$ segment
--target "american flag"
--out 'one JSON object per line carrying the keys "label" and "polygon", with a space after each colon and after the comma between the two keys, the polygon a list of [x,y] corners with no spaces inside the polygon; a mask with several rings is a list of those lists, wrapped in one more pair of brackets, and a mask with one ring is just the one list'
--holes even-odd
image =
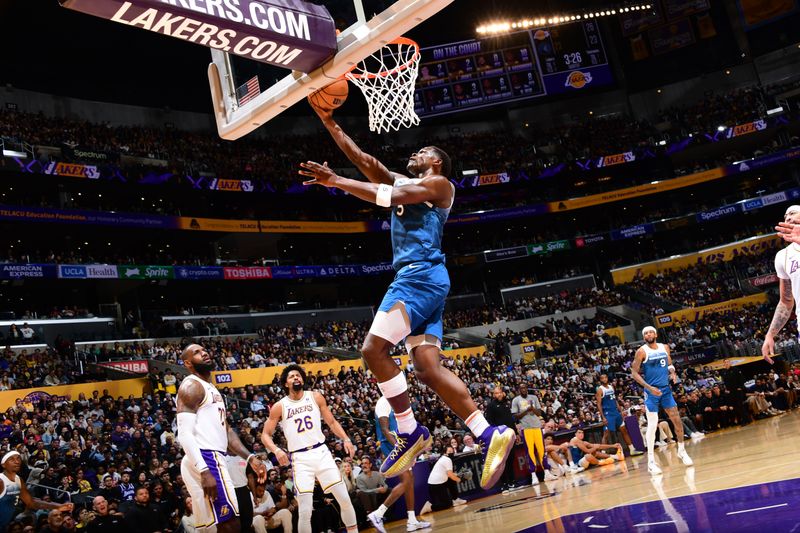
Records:
{"label": "american flag", "polygon": [[243,106],[260,94],[260,87],[258,77],[255,76],[236,89],[236,94],[239,106]]}

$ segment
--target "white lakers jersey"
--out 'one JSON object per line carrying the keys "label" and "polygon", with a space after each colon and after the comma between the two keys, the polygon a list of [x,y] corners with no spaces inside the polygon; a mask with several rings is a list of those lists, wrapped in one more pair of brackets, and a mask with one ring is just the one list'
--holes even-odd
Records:
{"label": "white lakers jersey", "polygon": [[311,391],[305,391],[301,399],[293,402],[288,396],[281,399],[282,411],[281,427],[286,439],[289,452],[295,452],[312,447],[324,442],[325,438],[322,432],[321,419],[321,413]]}
{"label": "white lakers jersey", "polygon": [[[197,411],[197,420],[195,428],[195,437],[201,450],[211,450],[218,451],[224,454],[227,450],[228,444],[226,425],[226,409],[224,401],[218,390],[211,384],[193,375],[188,375],[184,381],[192,379],[201,384],[205,391],[205,396]],[[176,436],[180,442],[180,433]]]}
{"label": "white lakers jersey", "polygon": [[775,269],[778,278],[791,281],[793,296],[796,302],[800,301],[800,247],[796,244],[791,244],[777,253],[775,259]]}

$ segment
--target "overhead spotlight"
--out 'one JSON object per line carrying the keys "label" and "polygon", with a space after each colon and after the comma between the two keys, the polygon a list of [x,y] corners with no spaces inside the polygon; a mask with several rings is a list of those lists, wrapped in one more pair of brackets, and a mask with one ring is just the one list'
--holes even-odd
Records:
{"label": "overhead spotlight", "polygon": [[616,10],[613,10],[612,8],[611,13],[613,15],[617,14],[616,13]]}
{"label": "overhead spotlight", "polygon": [[726,130],[726,127],[723,125],[721,125],[717,127],[717,130],[720,132],[722,132]]}

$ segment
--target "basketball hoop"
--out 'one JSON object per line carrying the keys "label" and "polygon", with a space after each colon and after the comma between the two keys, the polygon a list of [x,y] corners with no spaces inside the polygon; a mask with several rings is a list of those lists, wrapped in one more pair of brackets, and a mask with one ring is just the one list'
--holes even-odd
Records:
{"label": "basketball hoop", "polygon": [[409,127],[420,124],[420,120],[414,110],[414,94],[420,58],[419,46],[411,39],[400,37],[390,42],[373,54],[358,63],[345,77],[359,87],[368,103],[369,111],[369,126],[371,131],[378,133],[385,131],[397,131],[402,127]]}

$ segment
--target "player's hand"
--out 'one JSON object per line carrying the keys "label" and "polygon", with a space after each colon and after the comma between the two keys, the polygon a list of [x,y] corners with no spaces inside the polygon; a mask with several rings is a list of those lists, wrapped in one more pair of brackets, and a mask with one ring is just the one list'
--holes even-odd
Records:
{"label": "player's hand", "polygon": [[297,171],[300,175],[312,178],[314,178],[303,182],[304,185],[310,185],[315,184],[330,188],[331,187],[335,187],[338,176],[336,174],[333,170],[329,168],[327,162],[320,164],[313,161],[308,161],[304,163],[300,163],[301,167],[306,170]]}
{"label": "player's hand", "polygon": [[608,426],[608,422],[607,419],[603,416],[601,416],[601,422],[604,426]]}
{"label": "player's hand", "polygon": [[762,351],[762,355],[765,361],[772,365],[774,361],[770,356],[774,354],[774,338],[768,334],[765,338],[761,351]]}
{"label": "player's hand", "polygon": [[282,449],[278,448],[275,452],[276,459],[281,466],[288,466],[290,462],[288,454]]}
{"label": "player's hand", "polygon": [[658,397],[662,396],[662,391],[659,389],[653,386],[650,386],[648,390],[655,396]]}
{"label": "player's hand", "polygon": [[355,448],[352,442],[348,440],[344,442],[344,448],[345,452],[349,455],[350,458],[353,458],[355,454]]}
{"label": "player's hand", "polygon": [[66,512],[70,513],[73,511],[74,505],[73,503],[67,503],[58,507],[57,510],[61,512]]}
{"label": "player's hand", "polygon": [[204,495],[212,502],[216,501],[218,496],[217,491],[217,483],[215,479],[209,470],[204,470],[201,474],[201,485]]}
{"label": "player's hand", "polygon": [[800,224],[796,224],[788,222],[779,222],[775,229],[778,234],[784,241],[792,243],[800,243]]}
{"label": "player's hand", "polygon": [[266,467],[262,461],[256,456],[252,456],[249,462],[249,464],[256,474],[259,485],[265,482],[267,475],[267,471]]}
{"label": "player's hand", "polygon": [[326,109],[315,105],[312,99],[310,94],[307,98],[308,102],[311,107],[322,120],[324,122],[332,119],[333,109]]}

